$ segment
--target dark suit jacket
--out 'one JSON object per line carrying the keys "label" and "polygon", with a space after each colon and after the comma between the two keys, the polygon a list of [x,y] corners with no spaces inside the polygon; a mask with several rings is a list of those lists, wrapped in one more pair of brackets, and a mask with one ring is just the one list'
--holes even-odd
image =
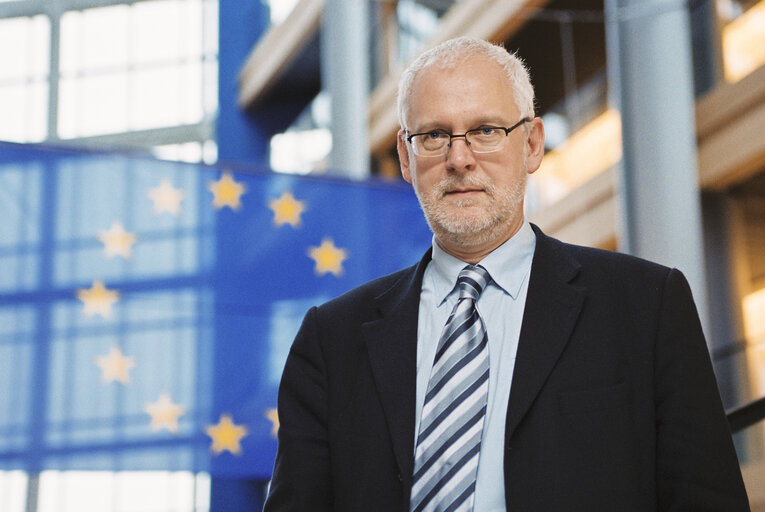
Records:
{"label": "dark suit jacket", "polygon": [[[745,511],[748,503],[697,314],[687,282],[679,271],[616,253],[568,245],[546,236],[535,227],[537,239],[507,414],[504,466],[506,505],[511,512],[599,511]],[[422,278],[430,252],[417,265],[366,284],[308,312],[287,359],[279,393],[279,446],[266,511],[407,511],[412,478],[415,425],[415,369],[418,313]]]}

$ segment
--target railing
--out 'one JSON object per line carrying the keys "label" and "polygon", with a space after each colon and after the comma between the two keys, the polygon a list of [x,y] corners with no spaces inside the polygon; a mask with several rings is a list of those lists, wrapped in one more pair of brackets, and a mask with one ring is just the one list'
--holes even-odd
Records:
{"label": "railing", "polygon": [[732,433],[736,433],[745,429],[765,419],[765,397],[760,398],[740,407],[725,411],[730,427]]}
{"label": "railing", "polygon": [[[765,350],[765,335],[732,341],[714,349],[710,355],[715,367],[715,372],[724,403],[729,406],[733,404],[740,404],[746,400],[763,394],[763,388],[750,381],[752,372],[758,372],[759,364],[752,364],[760,360],[758,355]],[[732,434],[736,434],[760,422],[765,420],[765,396],[760,396],[747,403],[728,408],[726,414]]]}

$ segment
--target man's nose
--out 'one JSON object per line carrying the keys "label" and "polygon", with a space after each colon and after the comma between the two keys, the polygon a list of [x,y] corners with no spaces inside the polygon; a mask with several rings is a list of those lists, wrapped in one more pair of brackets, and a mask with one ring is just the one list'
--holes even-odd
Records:
{"label": "man's nose", "polygon": [[462,136],[453,137],[447,151],[447,165],[448,167],[458,171],[468,171],[474,169],[475,165],[475,157],[465,136],[461,135]]}

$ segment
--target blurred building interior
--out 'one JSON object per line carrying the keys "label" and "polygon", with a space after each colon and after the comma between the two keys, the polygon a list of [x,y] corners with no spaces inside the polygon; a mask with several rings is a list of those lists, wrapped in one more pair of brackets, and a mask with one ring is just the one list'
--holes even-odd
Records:
{"label": "blurred building interior", "polygon": [[[90,150],[112,150],[178,161],[212,164],[228,161],[260,165],[283,174],[341,176],[359,180],[400,180],[396,148],[396,92],[399,73],[416,54],[454,36],[469,35],[500,43],[521,56],[529,66],[537,97],[537,113],[545,122],[548,149],[541,169],[530,178],[526,216],[549,234],[568,242],[636,253],[681,268],[689,277],[702,317],[725,408],[732,409],[765,396],[765,0],[701,0],[632,2],[628,0],[251,0],[236,3],[207,0],[0,0],[0,140]],[[82,481],[61,472],[47,478],[0,470],[0,509],[14,511],[45,512],[43,487],[75,490]],[[765,431],[761,423],[734,435],[753,510],[765,510]],[[214,510],[206,496],[216,484],[204,475],[168,474],[155,481],[181,498],[161,510]],[[641,26],[663,16],[668,20],[655,38],[682,37],[687,44],[652,47]],[[685,62],[670,74],[651,76],[651,60],[662,54]],[[656,164],[683,154],[691,174]],[[682,237],[666,231],[655,241],[648,232],[655,225],[679,226]],[[662,148],[650,155],[654,135],[664,137]],[[681,100],[662,102],[689,93],[689,111]],[[662,206],[652,209],[652,198],[659,198]],[[251,491],[231,486],[243,497]]]}

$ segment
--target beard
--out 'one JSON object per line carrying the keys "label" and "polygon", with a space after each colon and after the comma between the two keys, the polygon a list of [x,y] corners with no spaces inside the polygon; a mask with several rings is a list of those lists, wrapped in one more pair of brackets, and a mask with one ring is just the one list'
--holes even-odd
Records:
{"label": "beard", "polygon": [[[476,246],[494,242],[501,243],[505,240],[498,240],[508,231],[508,224],[513,222],[522,212],[528,174],[525,170],[510,185],[499,188],[487,177],[473,174],[460,174],[450,175],[431,189],[422,193],[415,191],[427,222],[437,239],[462,246]],[[448,191],[464,187],[480,189],[484,192],[479,197],[458,199],[448,197]]]}

